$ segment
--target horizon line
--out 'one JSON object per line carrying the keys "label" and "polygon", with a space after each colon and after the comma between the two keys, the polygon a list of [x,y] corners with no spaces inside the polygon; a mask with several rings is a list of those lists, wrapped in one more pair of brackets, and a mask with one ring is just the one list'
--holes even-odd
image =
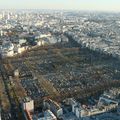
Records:
{"label": "horizon line", "polygon": [[109,12],[118,13],[120,12],[120,10],[116,11],[118,10],[91,10],[87,9],[89,10],[81,9],[63,9],[49,8],[0,8],[0,10],[47,10],[56,11],[54,10],[59,11],[77,11],[81,12],[79,11],[84,12],[104,12],[111,13]]}

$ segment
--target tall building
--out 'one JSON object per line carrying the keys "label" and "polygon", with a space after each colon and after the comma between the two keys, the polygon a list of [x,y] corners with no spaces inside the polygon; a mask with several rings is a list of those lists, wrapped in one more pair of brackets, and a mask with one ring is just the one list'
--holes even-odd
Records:
{"label": "tall building", "polygon": [[34,112],[34,101],[31,99],[27,97],[23,100],[22,106],[24,111],[25,110],[26,110],[30,112]]}

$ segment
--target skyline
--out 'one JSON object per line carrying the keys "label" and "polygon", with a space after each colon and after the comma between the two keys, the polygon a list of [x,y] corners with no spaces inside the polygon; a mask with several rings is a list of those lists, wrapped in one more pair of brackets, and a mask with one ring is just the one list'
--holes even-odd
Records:
{"label": "skyline", "polygon": [[81,0],[43,0],[45,1],[41,0],[20,0],[19,2],[16,0],[0,0],[0,9],[58,9],[75,10],[81,10],[98,11],[120,11],[120,1],[118,0],[83,0],[85,1]]}

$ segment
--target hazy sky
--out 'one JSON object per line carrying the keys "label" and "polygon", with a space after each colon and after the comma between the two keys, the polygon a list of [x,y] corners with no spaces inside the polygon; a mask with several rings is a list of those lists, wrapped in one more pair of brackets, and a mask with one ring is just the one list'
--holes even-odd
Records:
{"label": "hazy sky", "polygon": [[0,0],[0,8],[5,9],[12,9],[10,8],[17,9],[30,9],[28,8],[33,9],[73,9],[77,10],[75,9],[84,10],[95,10],[112,11],[120,11],[120,0]]}

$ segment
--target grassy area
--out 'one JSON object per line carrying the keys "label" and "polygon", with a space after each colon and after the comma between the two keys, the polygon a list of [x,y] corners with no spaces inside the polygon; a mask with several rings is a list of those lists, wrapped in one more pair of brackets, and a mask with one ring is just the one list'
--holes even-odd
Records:
{"label": "grassy area", "polygon": [[[107,85],[111,85],[114,79],[115,80],[119,80],[120,78],[120,68],[116,65],[120,65],[119,61],[113,58],[103,55],[104,54],[101,55],[92,51],[87,50],[85,49],[81,49],[77,47],[75,48],[64,48],[42,47],[40,48],[36,48],[31,51],[29,51],[17,58],[16,57],[11,59],[11,64],[13,64],[13,68],[14,68],[14,64],[12,63],[16,63],[23,62],[28,69],[27,70],[31,71],[34,76],[38,78],[41,87],[51,96],[55,96],[66,95],[66,96],[70,95],[70,96],[82,93],[86,94],[87,92],[84,91],[92,91],[89,95],[93,92],[93,88],[95,92],[100,91],[102,87],[103,87],[107,89]],[[101,88],[98,89],[98,86],[101,86]],[[21,66],[17,66],[18,68]],[[20,86],[16,87],[19,88],[19,87]]]}

